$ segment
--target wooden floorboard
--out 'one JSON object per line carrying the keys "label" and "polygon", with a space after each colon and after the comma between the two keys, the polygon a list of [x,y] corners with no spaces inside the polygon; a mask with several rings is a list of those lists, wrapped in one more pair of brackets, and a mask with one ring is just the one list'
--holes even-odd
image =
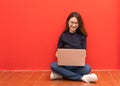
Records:
{"label": "wooden floorboard", "polygon": [[120,71],[91,71],[95,73],[96,73],[99,79],[97,82],[98,83],[87,83],[78,81],[62,80],[50,80],[49,75],[50,75],[50,71],[0,71],[0,86],[120,86]]}

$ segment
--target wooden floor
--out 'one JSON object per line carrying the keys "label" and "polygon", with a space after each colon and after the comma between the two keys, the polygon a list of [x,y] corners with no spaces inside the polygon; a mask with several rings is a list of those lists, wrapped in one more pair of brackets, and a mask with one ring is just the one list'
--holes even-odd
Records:
{"label": "wooden floor", "polygon": [[52,80],[52,81],[49,79],[50,71],[0,71],[0,86],[120,86],[120,71],[91,71],[95,73],[96,73],[99,79],[97,83],[88,83],[76,81],[62,80]]}

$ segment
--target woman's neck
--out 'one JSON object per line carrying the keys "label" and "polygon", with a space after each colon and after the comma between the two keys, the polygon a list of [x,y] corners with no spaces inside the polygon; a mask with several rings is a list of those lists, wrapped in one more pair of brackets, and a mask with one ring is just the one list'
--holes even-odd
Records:
{"label": "woman's neck", "polygon": [[69,30],[70,33],[75,33],[77,31],[73,31]]}

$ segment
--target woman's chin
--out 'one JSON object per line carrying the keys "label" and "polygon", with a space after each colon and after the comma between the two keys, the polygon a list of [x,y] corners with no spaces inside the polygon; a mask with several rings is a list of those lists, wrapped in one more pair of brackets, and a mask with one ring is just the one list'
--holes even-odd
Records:
{"label": "woman's chin", "polygon": [[73,28],[72,31],[75,32],[77,30]]}

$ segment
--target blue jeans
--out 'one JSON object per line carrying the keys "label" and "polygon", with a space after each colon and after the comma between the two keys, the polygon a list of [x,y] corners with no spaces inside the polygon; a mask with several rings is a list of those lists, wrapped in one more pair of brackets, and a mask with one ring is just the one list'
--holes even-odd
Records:
{"label": "blue jeans", "polygon": [[72,80],[80,81],[83,75],[88,74],[90,73],[91,69],[91,67],[90,66],[86,64],[85,66],[58,66],[57,62],[54,62],[50,65],[51,69],[51,70],[60,75],[64,77],[63,78],[69,79]]}

